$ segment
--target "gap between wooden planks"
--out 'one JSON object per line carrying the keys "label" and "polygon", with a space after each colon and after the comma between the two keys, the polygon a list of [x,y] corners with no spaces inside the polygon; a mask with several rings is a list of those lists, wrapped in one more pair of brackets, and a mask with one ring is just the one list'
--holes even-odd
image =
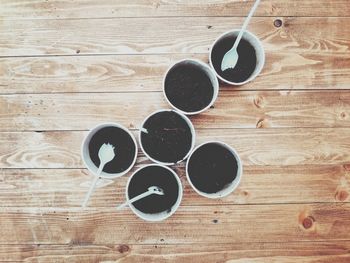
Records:
{"label": "gap between wooden planks", "polygon": [[113,208],[105,209],[96,209],[90,208],[84,211],[73,211],[69,212],[53,211],[49,213],[42,213],[21,211],[1,213],[0,230],[0,244],[118,244],[122,243],[153,244],[160,241],[166,244],[175,244],[198,243],[205,244],[219,242],[225,243],[246,242],[270,242],[325,241],[350,240],[350,203],[341,204],[291,204],[259,205],[243,205],[181,206],[172,217],[162,222],[148,223],[139,219],[128,209],[118,213]]}
{"label": "gap between wooden planks", "polygon": [[[44,57],[22,57],[0,58],[0,86],[2,94],[34,93],[95,92],[138,92],[161,91],[163,86],[163,78],[166,71],[176,61],[187,58],[199,59],[206,63],[208,62],[208,54],[163,54],[161,55],[130,55],[72,56],[58,57],[54,56]],[[261,75],[252,82],[242,86],[228,86],[221,83],[220,90],[234,91],[239,90],[281,90],[318,89],[350,89],[350,54],[339,54],[307,52],[297,54],[289,49],[266,53],[266,62]]]}
{"label": "gap between wooden planks", "polygon": [[[200,197],[190,186],[186,178],[184,165],[171,167],[176,171],[182,182],[184,189],[184,197],[180,206],[206,205],[253,204],[267,204],[318,203],[350,202],[350,165],[316,165],[272,166],[244,166],[244,175],[238,188],[235,192],[219,201]],[[0,173],[1,188],[0,203],[0,211],[32,211],[43,212],[68,210],[80,207],[92,178],[91,174],[85,169],[2,169]],[[112,208],[125,201],[125,186],[131,173],[145,164],[150,162],[145,161],[136,165],[128,175],[112,180],[101,180],[89,203],[89,208]]]}
{"label": "gap between wooden planks", "polygon": [[[129,128],[138,128],[146,117],[153,112],[162,108],[170,108],[161,92],[148,92],[144,93],[85,93],[41,94],[0,95],[0,131],[71,130],[87,130],[102,122],[115,121]],[[246,91],[222,90],[213,108],[202,114],[190,118],[193,122],[196,128],[204,128],[208,129],[217,128],[287,128],[308,127],[312,128],[323,127],[350,127],[350,93],[346,91]]]}
{"label": "gap between wooden planks", "polygon": [[[110,0],[95,1],[91,0],[80,2],[65,0],[44,1],[36,0],[27,1],[19,0],[2,0],[2,7],[0,11],[0,16],[13,19],[31,19],[50,18],[54,19],[75,18],[128,17],[149,17],[162,16],[166,17],[177,16],[245,16],[253,4],[254,0],[243,1],[221,0],[202,1],[194,0],[161,1],[147,0],[120,0],[116,1]],[[263,0],[260,4],[255,14],[257,16],[349,16],[350,12],[349,2],[346,0],[310,0],[306,1],[298,0],[291,1],[285,0]]]}
{"label": "gap between wooden planks", "polygon": [[[163,18],[134,18],[100,19],[90,20],[86,19],[44,20],[1,20],[0,25],[2,29],[0,36],[0,56],[17,56],[96,54],[145,54],[168,53],[206,53],[216,38],[223,33],[234,28],[240,28],[243,18],[225,17],[215,17],[177,18],[165,17]],[[349,55],[350,43],[348,37],[350,33],[350,27],[338,25],[346,25],[350,24],[350,18],[337,18],[333,17],[323,18],[297,18],[289,17],[283,18],[283,25],[278,28],[274,26],[274,18],[267,17],[254,17],[248,28],[261,39],[266,53],[272,53],[288,50],[297,54],[306,52],[325,53]]]}
{"label": "gap between wooden planks", "polygon": [[310,242],[270,243],[221,243],[200,245],[196,244],[189,244],[165,245],[160,242],[153,245],[124,244],[88,245],[79,244],[61,245],[0,245],[0,261],[19,261],[17,262],[29,261],[51,263],[63,262],[64,263],[74,263],[89,262],[93,259],[96,262],[117,262],[121,261],[134,262],[185,262],[208,263],[208,259],[212,262],[242,262],[242,260],[253,262],[273,262],[284,263],[297,262],[301,261],[305,263],[317,262],[332,263],[344,263],[349,262],[350,258],[349,250],[350,248],[350,241],[337,241],[335,242]]}

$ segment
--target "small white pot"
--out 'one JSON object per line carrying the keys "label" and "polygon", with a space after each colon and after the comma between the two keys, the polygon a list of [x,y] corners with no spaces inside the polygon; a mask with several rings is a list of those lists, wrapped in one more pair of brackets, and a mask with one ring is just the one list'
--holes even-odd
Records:
{"label": "small white pot", "polygon": [[[186,166],[186,176],[189,183],[194,190],[200,195],[209,198],[215,199],[224,197],[232,193],[238,186],[241,180],[242,175],[243,171],[242,162],[238,154],[232,147],[225,143],[217,141],[210,141],[201,144],[194,149],[188,159]],[[228,185],[223,189],[215,193],[209,193],[203,192],[195,187],[192,182],[189,175],[188,169],[188,165],[191,159],[191,157],[195,151],[204,145],[209,144],[214,143],[222,146],[229,150],[234,156],[236,158],[237,162],[237,174],[234,180]]]}
{"label": "small white pot", "polygon": [[[250,32],[246,30],[243,35],[242,39],[246,40],[247,41],[254,47],[256,54],[257,61],[255,69],[251,75],[248,79],[242,82],[232,82],[221,77],[216,71],[212,63],[212,52],[213,48],[217,43],[219,41],[229,36],[237,36],[239,33],[240,29],[233,29],[235,30],[225,32],[216,39],[210,49],[209,56],[209,60],[210,64],[216,75],[219,79],[225,83],[232,85],[242,85],[247,83],[255,79],[260,73],[265,63],[265,54],[264,49],[261,42],[255,35]],[[232,45],[234,44],[233,42]]]}
{"label": "small white pot", "polygon": [[[178,111],[169,109],[163,109],[154,112],[147,116],[143,122],[142,122],[140,131],[139,132],[139,137],[140,147],[143,153],[152,161],[158,164],[163,165],[173,165],[181,162],[185,160],[190,154],[194,147],[195,143],[195,130],[193,125],[189,118],[182,113]],[[190,128],[191,132],[192,138],[191,146],[188,152],[185,157],[181,160],[177,161],[176,163],[164,162],[157,160],[150,156],[144,149],[142,143],[141,136],[142,132],[141,130],[148,119],[155,114],[159,113],[160,112],[170,112],[170,111],[174,112],[181,116],[186,122]]]}
{"label": "small white pot", "polygon": [[128,129],[121,125],[116,123],[101,123],[89,131],[89,132],[84,139],[82,144],[81,151],[82,158],[85,165],[92,174],[96,175],[98,168],[92,161],[90,157],[89,150],[89,144],[91,139],[95,133],[103,128],[108,127],[116,127],[121,129],[128,133],[132,139],[134,143],[135,147],[135,151],[134,158],[129,168],[124,171],[120,173],[107,173],[103,171],[99,177],[108,179],[120,177],[130,171],[130,170],[134,165],[136,161],[138,148],[137,143],[134,136],[133,135]]}
{"label": "small white pot", "polygon": [[178,192],[178,197],[176,202],[171,209],[169,213],[166,211],[154,214],[148,214],[141,211],[136,208],[132,203],[128,205],[130,208],[134,213],[136,215],[140,218],[146,221],[154,222],[155,221],[162,221],[166,219],[175,213],[179,206],[181,202],[183,194],[183,189],[182,184],[179,178],[175,172],[171,169],[163,165],[154,164],[150,164],[142,167],[137,170],[129,177],[126,188],[126,200],[129,201],[130,199],[128,193],[129,186],[132,179],[135,174],[136,174],[142,169],[153,166],[161,167],[170,171],[171,173],[175,178],[177,182],[179,191]]}
{"label": "small white pot", "polygon": [[[173,108],[182,113],[188,115],[193,115],[198,114],[205,111],[211,107],[213,105],[217,98],[219,90],[219,84],[218,80],[216,76],[216,72],[210,67],[206,64],[199,60],[193,59],[185,59],[177,62],[176,62],[168,68],[163,78],[163,92],[164,96],[167,101]],[[184,64],[190,64],[195,66],[199,68],[206,73],[206,74],[209,78],[213,87],[213,95],[212,99],[208,105],[204,108],[202,110],[191,112],[184,111],[178,108],[170,102],[170,101],[166,95],[165,90],[165,84],[166,78],[170,70],[171,70],[175,67],[179,66]]]}

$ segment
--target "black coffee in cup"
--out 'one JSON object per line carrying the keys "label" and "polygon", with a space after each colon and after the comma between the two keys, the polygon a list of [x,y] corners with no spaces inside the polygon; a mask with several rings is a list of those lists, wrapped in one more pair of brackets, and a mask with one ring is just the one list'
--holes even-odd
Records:
{"label": "black coffee in cup", "polygon": [[188,175],[191,182],[199,191],[210,194],[212,193],[216,193],[224,189],[234,181],[237,175],[238,165],[238,161],[232,152],[221,144],[215,143],[205,143],[194,151],[188,160],[187,169]]}
{"label": "black coffee in cup", "polygon": [[147,130],[147,133],[141,131],[141,143],[144,150],[150,157],[158,161],[166,163],[175,163],[184,159],[189,152],[192,146],[192,132],[190,127],[186,120],[181,115],[174,111],[161,111],[150,116],[145,122],[143,128]]}
{"label": "black coffee in cup", "polygon": [[98,154],[101,146],[105,143],[113,144],[114,148],[115,155],[114,159],[106,164],[103,169],[104,172],[114,174],[123,172],[129,168],[133,163],[135,156],[136,149],[135,144],[132,138],[129,133],[124,130],[120,128],[111,126],[102,128],[93,134],[88,145],[89,154],[92,161],[96,167],[99,167],[100,161]]}
{"label": "black coffee in cup", "polygon": [[236,40],[236,36],[232,35],[226,35],[226,36],[218,40],[212,48],[211,57],[212,64],[215,70],[219,76],[226,80],[231,82],[238,83],[246,81],[253,73],[256,67],[257,63],[256,51],[252,44],[246,40],[247,39],[242,38],[237,48],[237,52],[239,57],[236,66],[232,69],[227,69],[224,71],[221,70],[221,65],[223,58],[227,52],[231,49]]}
{"label": "black coffee in cup", "polygon": [[185,112],[196,112],[202,110],[210,104],[214,95],[214,88],[210,78],[209,77],[207,72],[203,69],[201,65],[193,62],[180,62],[170,69],[167,74],[165,79],[164,88],[165,94],[170,103],[179,109]]}
{"label": "black coffee in cup", "polygon": [[143,193],[147,191],[149,187],[156,186],[162,189],[165,195],[161,195],[153,194],[148,196],[133,203],[133,206],[140,211],[147,214],[154,214],[164,212],[170,213],[173,207],[176,203],[178,199],[179,193],[179,186],[177,181],[173,173],[169,170],[163,167],[155,165],[147,166],[141,169],[134,174],[129,183],[128,188],[128,195],[130,199]]}

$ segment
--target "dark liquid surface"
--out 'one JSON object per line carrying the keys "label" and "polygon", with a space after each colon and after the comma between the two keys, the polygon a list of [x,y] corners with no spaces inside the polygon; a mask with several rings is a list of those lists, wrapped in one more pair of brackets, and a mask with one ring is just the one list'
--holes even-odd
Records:
{"label": "dark liquid surface", "polygon": [[223,189],[235,179],[237,175],[237,171],[238,167],[237,161],[235,157],[229,150],[222,146],[218,144],[213,143],[209,143],[202,146],[195,151],[192,155],[188,163],[188,170],[189,176],[193,185],[198,189],[203,192],[208,193],[215,193]]}
{"label": "dark liquid surface", "polygon": [[132,163],[134,159],[136,148],[134,142],[131,137],[127,132],[122,129],[115,127],[105,127],[95,133],[92,137],[89,143],[89,151],[90,157],[95,166],[99,168],[100,162],[98,155],[99,150],[101,146],[105,143],[110,143],[115,147],[114,151],[115,155],[114,159],[105,165],[103,171],[107,173],[120,173],[128,169]]}
{"label": "dark liquid surface", "polygon": [[191,148],[192,140],[192,136],[190,128],[186,121],[179,115],[173,111],[166,111],[157,113],[148,118],[143,127],[147,129],[148,133],[141,132],[141,142],[144,149],[151,157],[159,161],[164,162],[175,163],[183,159],[187,155]]}
{"label": "dark liquid surface", "polygon": [[255,69],[257,61],[256,56],[256,52],[253,46],[246,40],[242,38],[238,46],[237,51],[239,57],[236,66],[232,69],[228,69],[224,71],[221,71],[221,63],[223,58],[227,51],[231,49],[235,41],[236,37],[234,36],[227,36],[217,42],[213,48],[211,56],[211,60],[214,68],[219,75],[223,78],[229,81],[234,82],[242,82],[246,80],[251,76]]}
{"label": "dark liquid surface", "polygon": [[177,200],[179,191],[179,187],[176,179],[172,173],[168,170],[162,167],[156,166],[148,166],[138,171],[132,178],[129,185],[128,191],[128,195],[130,199],[134,197],[147,191],[150,186],[157,186],[164,190],[164,195],[158,195],[154,194],[133,203],[133,204],[137,209],[145,213],[151,214],[158,213],[165,211],[171,212],[172,207],[173,207]]}
{"label": "dark liquid surface", "polygon": [[200,68],[192,64],[181,64],[175,66],[169,71],[165,80],[165,93],[168,99],[174,106],[183,111],[188,112],[194,112],[199,111],[203,109],[209,105],[212,99],[214,92],[213,86],[210,79],[205,71]]}

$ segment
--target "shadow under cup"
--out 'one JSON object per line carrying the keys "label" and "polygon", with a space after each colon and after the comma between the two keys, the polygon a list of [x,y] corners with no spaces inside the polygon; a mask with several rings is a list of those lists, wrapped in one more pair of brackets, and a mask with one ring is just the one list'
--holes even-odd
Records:
{"label": "shadow under cup", "polygon": [[107,178],[113,178],[121,176],[128,172],[132,168],[136,161],[137,155],[137,144],[133,135],[124,127],[116,123],[103,123],[92,129],[85,138],[82,145],[82,158],[86,166],[91,173],[95,174],[97,173],[100,162],[98,155],[100,147],[105,143],[111,143],[114,147],[115,157],[105,165],[101,174],[100,177]]}
{"label": "shadow under cup", "polygon": [[161,221],[171,216],[178,208],[182,199],[182,185],[180,180],[175,172],[166,166],[155,164],[150,164],[139,169],[129,178],[126,189],[126,199],[129,200],[147,191],[149,187],[156,186],[162,189],[164,193],[164,195],[153,194],[137,201],[129,205],[132,211],[139,217],[147,221]]}
{"label": "shadow under cup", "polygon": [[214,70],[218,78],[225,83],[232,85],[242,85],[256,78],[261,72],[265,62],[265,53],[261,42],[255,35],[248,31],[245,31],[237,48],[238,60],[234,69],[227,69],[224,71],[221,70],[221,63],[225,54],[231,49],[239,33],[239,30],[233,30],[225,33],[218,37],[213,44],[210,51],[209,56],[210,65]]}

